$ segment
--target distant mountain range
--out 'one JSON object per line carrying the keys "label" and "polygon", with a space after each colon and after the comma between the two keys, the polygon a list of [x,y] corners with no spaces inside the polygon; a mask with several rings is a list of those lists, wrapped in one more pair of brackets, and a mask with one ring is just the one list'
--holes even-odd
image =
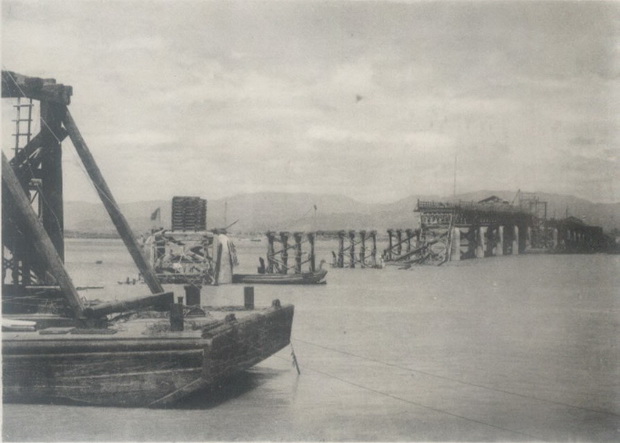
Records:
{"label": "distant mountain range", "polygon": [[[419,224],[417,214],[413,212],[418,200],[454,200],[428,195],[412,195],[396,202],[384,204],[368,204],[340,195],[297,193],[254,193],[238,195],[218,200],[207,200],[207,225],[209,229],[232,225],[228,231],[236,233],[260,233],[270,230],[307,231],[311,230],[366,229],[375,229],[381,232],[391,228],[416,228]],[[541,201],[547,201],[547,218],[563,218],[566,214],[583,219],[586,224],[602,226],[607,232],[614,228],[620,228],[620,203],[605,204],[592,202],[572,196],[543,193],[536,193]],[[87,234],[111,234],[116,231],[102,204],[79,202],[65,202],[65,231]],[[150,216],[159,207],[162,227],[170,228],[171,218],[171,201],[160,200],[120,204],[121,209],[135,233],[147,232],[152,226]],[[480,191],[455,196],[456,200],[477,201],[494,195],[511,203],[516,193],[508,191]]]}

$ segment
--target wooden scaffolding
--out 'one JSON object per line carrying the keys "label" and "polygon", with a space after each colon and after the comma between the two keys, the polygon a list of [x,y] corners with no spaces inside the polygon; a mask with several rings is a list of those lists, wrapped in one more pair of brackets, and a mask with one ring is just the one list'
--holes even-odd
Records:
{"label": "wooden scaffolding", "polygon": [[[3,257],[2,268],[3,312],[7,313],[27,309],[38,309],[38,303],[46,303],[55,298],[64,302],[64,313],[82,321],[97,314],[97,309],[87,308],[79,295],[64,266],[64,221],[62,151],[61,144],[68,135],[101,200],[150,290],[154,294],[163,294],[163,289],[152,268],[146,260],[125,218],[121,212],[68,108],[73,91],[71,86],[56,83],[54,79],[30,77],[2,70],[2,98],[16,100],[18,113],[16,120],[15,146],[10,160],[2,153],[2,241]],[[40,131],[32,137],[31,131],[33,115],[33,100],[39,108]],[[123,307],[111,306],[112,311]],[[21,111],[27,106],[27,112]]]}

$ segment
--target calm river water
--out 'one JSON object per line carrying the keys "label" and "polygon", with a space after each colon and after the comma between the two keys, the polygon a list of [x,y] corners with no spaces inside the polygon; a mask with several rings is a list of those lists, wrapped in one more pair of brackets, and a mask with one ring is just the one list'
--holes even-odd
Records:
{"label": "calm river water", "polygon": [[[302,375],[292,367],[290,347],[235,378],[226,387],[189,398],[172,409],[161,410],[9,404],[3,406],[3,439],[9,441],[192,441],[235,440],[307,441],[328,440],[487,441],[616,441],[620,440],[620,291],[620,255],[524,255],[453,262],[442,267],[418,267],[411,270],[329,269],[328,284],[312,287],[255,286],[256,306],[269,305],[274,297],[296,306],[292,341]],[[120,285],[116,282],[138,274],[120,240],[68,240],[67,265],[76,286],[104,285],[106,289],[81,292],[88,298],[108,299],[148,293],[145,285]],[[242,304],[242,285],[202,288],[203,304]],[[266,244],[240,240],[236,242],[241,264],[238,272],[254,272],[260,256],[265,254]],[[335,244],[318,242],[319,257],[329,261]]]}

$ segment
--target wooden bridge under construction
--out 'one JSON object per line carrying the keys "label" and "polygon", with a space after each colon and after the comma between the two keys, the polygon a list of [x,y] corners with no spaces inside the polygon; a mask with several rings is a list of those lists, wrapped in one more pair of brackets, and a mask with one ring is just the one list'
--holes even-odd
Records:
{"label": "wooden bridge under construction", "polygon": [[[382,264],[408,267],[417,264],[439,265],[450,261],[508,255],[516,255],[533,250],[554,253],[581,253],[604,252],[609,245],[610,239],[604,235],[601,227],[588,225],[579,219],[572,217],[557,220],[547,218],[547,202],[541,200],[534,193],[519,193],[519,199],[516,205],[493,196],[478,202],[418,201],[415,212],[419,214],[419,229],[387,229],[388,247],[377,257],[377,231],[322,231],[324,235],[336,236],[339,241],[338,251],[333,253],[333,266],[340,268],[363,268],[378,267]],[[366,248],[369,240],[372,247]]]}

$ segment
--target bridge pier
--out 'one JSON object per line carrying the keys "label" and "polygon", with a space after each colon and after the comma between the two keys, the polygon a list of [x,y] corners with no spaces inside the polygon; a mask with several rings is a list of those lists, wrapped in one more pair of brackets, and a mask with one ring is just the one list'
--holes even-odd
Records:
{"label": "bridge pier", "polygon": [[512,255],[519,255],[519,247],[520,243],[519,238],[519,228],[516,224],[513,227],[513,232],[512,251]]}
{"label": "bridge pier", "polygon": [[504,254],[504,227],[503,225],[499,225],[498,227],[497,225],[497,234],[496,251],[496,255],[499,256],[503,256]]}

